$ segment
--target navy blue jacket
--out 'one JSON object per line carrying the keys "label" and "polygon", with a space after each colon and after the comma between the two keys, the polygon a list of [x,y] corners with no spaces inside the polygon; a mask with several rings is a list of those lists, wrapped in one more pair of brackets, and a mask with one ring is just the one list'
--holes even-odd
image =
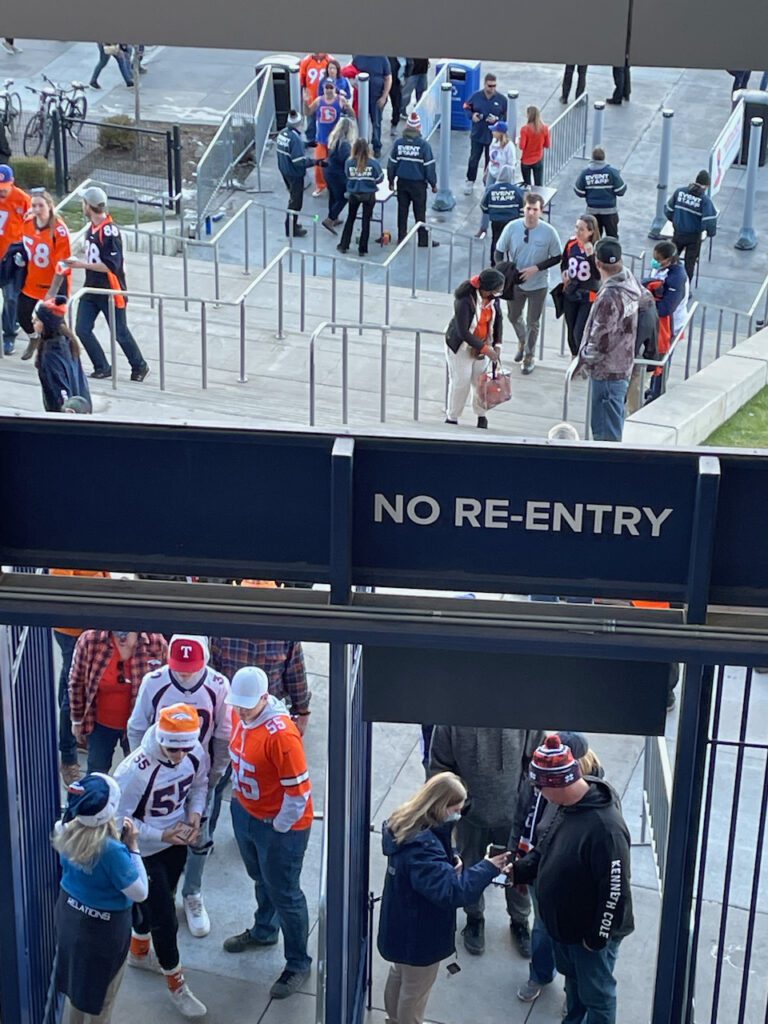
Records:
{"label": "navy blue jacket", "polygon": [[450,956],[455,950],[456,909],[474,903],[498,872],[487,859],[457,875],[454,869],[450,823],[420,832],[409,840],[397,845],[385,821],[383,828],[382,848],[389,861],[382,896],[377,947],[384,960],[415,966],[427,966]]}
{"label": "navy blue jacket", "polygon": [[495,94],[489,99],[482,89],[475,93],[465,102],[464,107],[470,114],[477,113],[482,114],[482,118],[479,122],[472,121],[470,134],[472,139],[485,145],[489,145],[492,137],[492,130],[486,120],[489,115],[493,115],[499,120],[505,120],[507,113],[507,99],[503,95]]}
{"label": "navy blue jacket", "polygon": [[675,234],[683,236],[698,236],[705,230],[710,238],[716,234],[718,213],[704,186],[694,183],[688,186],[676,189],[667,201],[665,212],[667,219],[673,223]]}
{"label": "navy blue jacket", "polygon": [[278,168],[284,178],[303,178],[307,167],[314,165],[314,159],[305,155],[304,144],[298,131],[292,127],[286,126],[277,136],[276,145]]}
{"label": "navy blue jacket", "polygon": [[[663,282],[662,288],[658,292],[654,292],[654,297],[658,296],[656,302],[658,317],[671,316],[686,298],[688,279],[683,265],[678,261],[670,264]],[[651,279],[650,277],[642,282],[646,286]]]}
{"label": "navy blue jacket", "polygon": [[327,165],[324,171],[325,177],[337,180],[343,183],[346,179],[346,162],[350,158],[351,148],[350,143],[346,141],[341,141],[333,148],[329,150],[327,158]]}
{"label": "navy blue jacket", "polygon": [[346,161],[347,192],[358,195],[375,194],[379,183],[383,180],[384,176],[382,168],[376,159],[370,159],[362,173],[358,173],[356,160],[351,158]]}
{"label": "navy blue jacket", "polygon": [[87,400],[91,405],[91,398],[86,378],[79,359],[72,356],[69,339],[58,335],[40,342],[36,363],[39,378],[42,389],[44,409],[48,412],[60,412],[63,404],[68,398],[79,396]]}
{"label": "navy blue jacket", "polygon": [[488,185],[480,204],[481,212],[488,213],[490,221],[506,223],[519,218],[522,214],[526,192],[515,183],[497,182]]}
{"label": "navy blue jacket", "polygon": [[437,182],[434,156],[430,144],[419,134],[414,134],[407,129],[404,135],[395,142],[390,153],[387,170],[390,187],[394,188],[395,177],[410,181],[425,182],[432,187],[436,187]]}
{"label": "navy blue jacket", "polygon": [[615,212],[617,208],[616,199],[626,193],[627,187],[618,170],[603,161],[597,161],[581,171],[575,183],[574,190],[578,197],[585,198],[588,212],[601,214]]}

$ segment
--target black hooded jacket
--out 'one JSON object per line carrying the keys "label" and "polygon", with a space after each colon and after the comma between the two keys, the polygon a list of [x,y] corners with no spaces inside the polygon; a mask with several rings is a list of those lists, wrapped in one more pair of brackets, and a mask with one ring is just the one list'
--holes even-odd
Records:
{"label": "black hooded jacket", "polygon": [[584,944],[592,950],[603,949],[610,940],[623,938],[634,930],[630,877],[630,836],[622,815],[618,794],[605,781],[587,777],[590,789],[576,805],[559,808],[547,833],[537,838],[537,847],[529,854],[515,863],[514,883],[535,883],[541,917],[550,936],[557,942],[568,944]]}

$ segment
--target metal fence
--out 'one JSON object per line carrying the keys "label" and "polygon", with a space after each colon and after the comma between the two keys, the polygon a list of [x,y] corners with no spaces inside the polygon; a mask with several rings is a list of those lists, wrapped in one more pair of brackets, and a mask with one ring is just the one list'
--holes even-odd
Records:
{"label": "metal fence", "polygon": [[178,126],[163,130],[104,122],[84,121],[78,137],[74,138],[65,129],[60,129],[64,187],[71,192],[89,179],[97,180],[105,189],[110,199],[135,199],[146,205],[164,205],[168,208],[175,207],[182,187],[181,140]]}
{"label": "metal fence", "polygon": [[60,811],[56,745],[56,710],[51,633],[50,629],[1,625],[0,634],[0,860],[3,882],[3,910],[0,920],[0,947],[2,951],[4,983],[0,992],[0,1013],[4,1022],[29,1022],[33,1024],[54,1024],[57,999],[46,997],[55,956],[54,895],[58,886],[58,862],[49,841],[50,830]]}
{"label": "metal fence", "polygon": [[646,737],[645,744],[643,782],[643,803],[641,821],[641,844],[649,843],[653,853],[659,887],[662,892],[666,865],[669,821],[672,798],[672,772],[665,737]]}
{"label": "metal fence", "polygon": [[235,168],[253,148],[255,164],[259,166],[275,119],[274,93],[271,66],[261,70],[250,84],[237,98],[226,112],[219,129],[200,160],[196,171],[197,189],[197,234],[199,238],[205,227],[205,223],[217,200],[219,192],[224,188],[231,187]]}
{"label": "metal fence", "polygon": [[588,93],[583,93],[559,115],[550,126],[551,147],[544,150],[544,158],[543,179],[545,184],[549,184],[577,154],[584,156],[586,151],[589,104]]}
{"label": "metal fence", "polygon": [[440,124],[441,100],[441,85],[449,81],[448,76],[449,67],[446,63],[436,75],[412,111],[420,117],[422,126],[421,135],[428,140]]}

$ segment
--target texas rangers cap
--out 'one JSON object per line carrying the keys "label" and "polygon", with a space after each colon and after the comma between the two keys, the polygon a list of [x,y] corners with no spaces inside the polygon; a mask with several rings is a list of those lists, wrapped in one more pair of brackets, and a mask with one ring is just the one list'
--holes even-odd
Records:
{"label": "texas rangers cap", "polygon": [[207,665],[209,656],[207,638],[199,635],[173,635],[169,646],[168,665],[172,672],[199,672]]}

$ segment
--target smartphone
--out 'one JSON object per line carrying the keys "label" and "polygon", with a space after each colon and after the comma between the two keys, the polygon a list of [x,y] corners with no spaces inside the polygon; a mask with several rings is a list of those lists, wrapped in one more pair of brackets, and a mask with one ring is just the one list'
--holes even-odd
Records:
{"label": "smartphone", "polygon": [[491,857],[497,856],[506,852],[507,852],[507,848],[505,845],[493,844],[489,844],[486,852],[486,856]]}

